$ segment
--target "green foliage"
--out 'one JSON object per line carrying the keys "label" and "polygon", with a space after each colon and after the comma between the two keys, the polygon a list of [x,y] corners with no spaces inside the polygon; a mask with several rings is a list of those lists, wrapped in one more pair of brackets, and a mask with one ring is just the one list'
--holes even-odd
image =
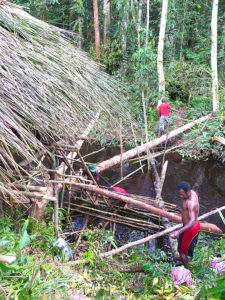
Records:
{"label": "green foliage", "polygon": [[21,233],[19,243],[19,245],[18,245],[20,249],[22,249],[27,245],[29,244],[30,240],[29,236],[26,229],[27,229],[29,222],[29,220],[26,220],[24,223]]}
{"label": "green foliage", "polygon": [[[222,144],[218,143],[213,143],[210,139],[214,136],[220,136],[225,137],[224,132],[225,134],[225,129],[224,118],[222,114],[214,118],[210,119],[205,123],[197,126],[188,133],[185,133],[183,136],[188,143],[185,148],[178,151],[184,157],[188,157],[192,159],[208,159],[213,156],[215,158],[219,159],[223,162],[225,161],[225,157],[224,148]],[[202,106],[204,107],[204,101]]]}
{"label": "green foliage", "polygon": [[166,89],[168,93],[170,98],[176,100],[176,99],[181,100],[181,102],[187,103],[191,92],[190,102],[194,107],[198,107],[198,109],[202,109],[195,103],[196,100],[202,103],[203,101],[207,106],[207,110],[211,110],[211,104],[209,100],[210,95],[211,81],[209,69],[206,65],[202,64],[200,65],[193,63],[182,61],[172,61],[167,69],[166,78]]}
{"label": "green foliage", "polygon": [[[192,273],[193,287],[188,287],[184,284],[179,287],[175,286],[171,278],[171,269],[172,263],[168,262],[165,252],[159,249],[154,255],[148,257],[148,250],[145,246],[132,249],[110,259],[98,259],[98,254],[103,252],[108,245],[115,242],[110,231],[95,229],[86,229],[78,249],[79,258],[86,258],[89,263],[70,268],[66,263],[57,261],[57,254],[52,256],[50,240],[54,241],[54,234],[50,223],[48,228],[44,223],[31,219],[27,221],[13,224],[11,218],[5,217],[0,220],[0,232],[0,240],[1,254],[16,255],[16,261],[12,264],[0,264],[0,276],[1,286],[6,292],[6,297],[10,292],[12,299],[41,299],[54,297],[58,299],[70,299],[68,292],[72,293],[74,289],[80,291],[87,296],[93,299],[144,299],[164,299],[171,300],[176,297],[180,299],[191,299],[198,294],[198,299],[220,299],[224,291],[225,276],[219,276],[218,272],[208,266],[210,261],[218,257],[221,261],[225,259],[224,247],[225,243],[225,237],[216,238],[201,234],[195,252],[194,261],[189,265]],[[21,249],[18,242],[23,241],[25,230],[30,239],[30,243]],[[138,273],[123,273],[119,270],[135,269],[142,267],[144,272]],[[44,244],[49,240],[49,248]]]}

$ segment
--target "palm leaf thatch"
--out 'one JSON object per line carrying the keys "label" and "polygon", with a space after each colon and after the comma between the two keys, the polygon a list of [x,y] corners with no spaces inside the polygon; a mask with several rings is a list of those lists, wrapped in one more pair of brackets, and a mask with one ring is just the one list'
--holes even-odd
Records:
{"label": "palm leaf thatch", "polygon": [[1,175],[4,182],[16,172],[20,175],[20,166],[16,163],[18,156],[36,162],[39,157],[37,153],[48,145],[60,140],[66,144],[74,144],[97,112],[101,111],[107,115],[106,121],[111,119],[110,124],[116,125],[120,116],[127,116],[126,101],[119,91],[123,88],[110,76],[103,72],[102,67],[90,58],[88,54],[75,47],[72,40],[66,32],[33,17],[17,6],[2,0],[0,0],[0,115],[1,119],[0,128],[1,141],[0,146]]}

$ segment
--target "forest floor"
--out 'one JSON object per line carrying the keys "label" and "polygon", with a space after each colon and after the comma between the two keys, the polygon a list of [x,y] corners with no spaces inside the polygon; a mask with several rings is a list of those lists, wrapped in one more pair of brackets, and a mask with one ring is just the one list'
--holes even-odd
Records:
{"label": "forest floor", "polygon": [[[221,260],[225,259],[224,247],[225,237],[214,238],[202,233],[197,244],[193,261],[190,265],[192,276],[192,287],[185,283],[177,287],[171,278],[171,268],[175,264],[168,261],[165,252],[159,249],[149,257],[148,250],[144,246],[127,250],[119,255],[104,259],[99,259],[98,255],[107,250],[109,243],[107,231],[102,229],[92,228],[87,228],[82,234],[79,245],[75,253],[75,259],[86,259],[87,263],[75,265],[66,259],[59,249],[53,247],[55,240],[53,227],[51,223],[47,224],[30,219],[28,229],[24,231],[24,221],[14,224],[10,218],[6,217],[1,220],[0,236],[1,254],[16,255],[16,261],[11,264],[0,264],[0,299],[71,299],[75,300],[86,299],[163,299],[169,300],[176,299],[224,299],[220,297],[225,290],[225,276],[220,276],[219,272],[210,267],[210,262],[217,257]],[[73,251],[77,243],[70,238],[66,240]]]}

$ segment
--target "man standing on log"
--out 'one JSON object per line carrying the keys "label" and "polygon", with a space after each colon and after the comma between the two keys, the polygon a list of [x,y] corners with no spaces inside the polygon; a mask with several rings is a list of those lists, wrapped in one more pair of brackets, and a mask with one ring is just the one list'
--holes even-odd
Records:
{"label": "man standing on log", "polygon": [[184,181],[179,183],[177,188],[179,193],[180,198],[183,199],[182,210],[181,209],[182,221],[184,226],[180,229],[172,233],[171,234],[171,238],[178,239],[178,249],[180,256],[180,258],[185,267],[188,268],[188,260],[187,256],[193,257],[194,248],[197,242],[200,229],[200,224],[198,220],[199,210],[199,203],[198,196],[191,188],[190,184]]}
{"label": "man standing on log", "polygon": [[161,131],[164,131],[164,127],[166,121],[169,127],[170,122],[170,119],[169,110],[175,111],[175,112],[179,113],[179,111],[172,108],[171,107],[170,105],[166,103],[166,99],[164,98],[161,99],[162,104],[161,105],[160,104],[158,109],[160,116],[160,121],[159,125],[158,137],[159,139]]}

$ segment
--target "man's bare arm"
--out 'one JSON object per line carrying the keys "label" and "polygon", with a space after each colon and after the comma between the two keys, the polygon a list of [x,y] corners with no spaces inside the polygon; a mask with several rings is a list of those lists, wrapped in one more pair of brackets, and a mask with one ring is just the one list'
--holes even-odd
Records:
{"label": "man's bare arm", "polygon": [[195,205],[193,205],[192,203],[188,205],[189,217],[189,222],[183,227],[181,229],[176,231],[171,234],[171,237],[175,239],[178,238],[179,235],[188,230],[194,226],[196,222],[195,209]]}
{"label": "man's bare arm", "polygon": [[169,109],[175,112],[180,113],[179,111],[172,108]]}

